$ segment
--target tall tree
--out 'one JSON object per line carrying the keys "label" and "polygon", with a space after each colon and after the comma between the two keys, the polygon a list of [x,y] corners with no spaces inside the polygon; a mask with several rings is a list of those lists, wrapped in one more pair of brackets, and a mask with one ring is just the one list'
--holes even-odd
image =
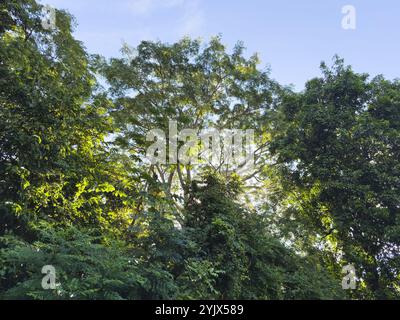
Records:
{"label": "tall tree", "polygon": [[338,58],[331,69],[322,63],[323,77],[309,81],[304,92],[297,94],[289,92],[284,96],[276,118],[280,126],[275,132],[271,149],[275,155],[287,190],[286,210],[280,223],[290,222],[292,235],[299,239],[304,239],[298,232],[303,232],[299,226],[306,226],[311,230],[309,242],[335,254],[335,260],[343,264],[351,263],[355,265],[358,274],[361,292],[364,297],[386,298],[399,296],[399,272],[400,244],[399,240],[400,212],[399,178],[400,178],[399,154],[400,85],[398,81],[391,82],[378,77],[368,82],[368,75],[355,73]]}
{"label": "tall tree", "polygon": [[[253,129],[257,138],[255,156],[256,170],[242,174],[245,180],[250,180],[264,168],[267,149],[266,125],[265,116],[274,104],[277,84],[269,78],[267,71],[261,71],[257,68],[259,61],[257,55],[245,59],[243,45],[238,43],[231,54],[227,52],[219,37],[215,37],[209,43],[202,45],[199,41],[186,38],[174,44],[144,41],[135,49],[125,46],[122,51],[126,55],[126,59],[112,59],[108,62],[99,60],[102,71],[111,86],[110,91],[114,98],[115,107],[113,115],[119,125],[120,133],[116,141],[124,150],[133,150],[135,155],[140,153],[142,161],[151,142],[145,140],[146,134],[154,129],[160,129],[167,135],[166,142],[171,142],[168,137],[169,129],[169,121],[176,121],[178,131],[185,129],[195,129],[198,135],[205,129]],[[165,185],[166,193],[170,195],[177,194],[182,191],[187,202],[191,180],[199,170],[192,165],[182,164],[179,158],[177,164],[155,164],[149,167],[150,174],[157,177]],[[200,163],[200,167],[210,166],[221,173],[225,173],[229,175],[231,171],[240,169],[243,164],[239,164],[234,168],[229,168],[221,157],[217,164]]]}
{"label": "tall tree", "polygon": [[29,222],[39,219],[46,219],[57,223],[61,222],[90,223],[117,230],[131,219],[127,204],[126,193],[135,192],[131,181],[127,177],[124,163],[113,160],[111,151],[107,149],[104,140],[111,128],[111,120],[107,114],[108,101],[102,93],[96,94],[96,79],[90,65],[90,58],[80,42],[72,37],[73,19],[67,12],[56,10],[56,27],[51,29],[44,28],[43,6],[32,0],[24,1],[2,1],[0,9],[3,23],[0,32],[0,205],[0,234],[10,231],[24,233]]}

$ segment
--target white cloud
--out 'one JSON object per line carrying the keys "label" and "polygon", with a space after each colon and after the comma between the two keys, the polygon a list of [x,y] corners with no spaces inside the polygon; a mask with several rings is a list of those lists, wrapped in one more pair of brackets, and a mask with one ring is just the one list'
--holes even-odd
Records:
{"label": "white cloud", "polygon": [[199,0],[190,0],[185,2],[184,14],[182,24],[181,30],[180,31],[181,35],[192,35],[200,32],[203,26],[205,21],[204,14],[201,7]]}
{"label": "white cloud", "polygon": [[157,9],[162,8],[169,8],[181,6],[184,4],[185,0],[129,0],[127,4],[129,9],[133,14],[138,15],[144,15],[148,14]]}
{"label": "white cloud", "polygon": [[176,30],[179,37],[188,35],[191,36],[198,35],[204,25],[205,21],[204,14],[201,5],[201,0],[127,0],[127,6],[130,12],[136,16],[145,16],[149,15],[155,11],[162,9],[173,9],[178,10],[182,13],[181,17],[178,21],[178,25]]}

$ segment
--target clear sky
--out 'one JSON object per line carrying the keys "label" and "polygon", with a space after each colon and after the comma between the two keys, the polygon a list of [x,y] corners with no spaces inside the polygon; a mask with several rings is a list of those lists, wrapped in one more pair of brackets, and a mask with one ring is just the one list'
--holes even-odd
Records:
{"label": "clear sky", "polygon": [[[305,81],[320,74],[319,65],[322,60],[330,62],[334,54],[338,54],[358,72],[366,72],[373,76],[381,74],[390,79],[400,78],[400,0],[197,0],[41,0],[41,4],[49,4],[58,8],[66,9],[77,18],[78,24],[74,35],[84,43],[89,52],[102,54],[107,57],[120,56],[120,50],[123,40],[135,47],[142,40],[160,40],[164,42],[174,42],[186,35],[207,40],[214,35],[221,34],[223,42],[230,48],[239,40],[243,41],[249,55],[255,52],[259,53],[262,63],[261,68],[270,66],[272,77],[283,84],[293,84],[298,91],[304,87]],[[342,20],[344,15],[341,8],[346,5],[352,5],[356,10],[356,29],[342,29]]]}

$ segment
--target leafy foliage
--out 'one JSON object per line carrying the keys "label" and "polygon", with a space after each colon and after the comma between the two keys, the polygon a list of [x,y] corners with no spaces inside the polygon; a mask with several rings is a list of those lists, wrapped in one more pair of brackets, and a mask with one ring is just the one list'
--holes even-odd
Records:
{"label": "leafy foliage", "polygon": [[[393,299],[400,297],[400,197],[399,193],[400,83],[379,77],[369,80],[368,75],[356,73],[337,58],[332,68],[322,65],[323,76],[309,81],[304,92],[296,93],[270,79],[267,70],[259,71],[257,55],[245,58],[243,45],[239,42],[229,54],[219,38],[213,38],[206,44],[186,38],[174,44],[144,41],[138,47],[138,54],[134,57],[128,45],[123,47],[124,59],[90,56],[80,42],[72,36],[75,19],[65,11],[57,10],[56,29],[48,30],[41,26],[42,6],[34,0],[3,0],[0,8],[0,299],[344,299],[348,298]],[[168,120],[177,120],[179,128],[255,129],[255,172],[234,173],[222,163],[218,167],[203,163],[196,167],[182,164],[150,165],[143,158],[149,144],[144,137],[149,129],[168,129]],[[355,264],[359,286],[352,292],[341,290],[342,265]],[[56,267],[56,290],[43,290],[41,268],[47,265]],[[107,80],[107,91],[97,83],[98,74]]]}
{"label": "leafy foliage", "polygon": [[389,298],[400,295],[395,283],[399,281],[399,202],[399,141],[400,133],[398,129],[400,87],[398,81],[391,82],[378,77],[371,81],[367,81],[367,75],[354,73],[350,67],[345,67],[342,60],[336,59],[334,65],[331,69],[322,64],[323,78],[314,79],[308,82],[304,93],[298,94],[289,93],[284,97],[280,112],[282,126],[277,131],[271,148],[276,155],[287,187],[294,191],[289,196],[293,205],[285,214],[286,218],[298,215],[292,223],[300,223],[313,233],[314,242],[321,242],[345,263],[354,263],[358,267],[362,281],[366,287],[365,292],[357,292],[363,297]]}

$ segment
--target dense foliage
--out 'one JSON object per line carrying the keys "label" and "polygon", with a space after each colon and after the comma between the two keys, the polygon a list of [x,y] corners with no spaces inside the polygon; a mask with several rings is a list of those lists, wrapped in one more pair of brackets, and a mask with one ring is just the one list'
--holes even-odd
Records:
{"label": "dense foliage", "polygon": [[[294,92],[270,79],[268,72],[259,70],[257,55],[247,58],[240,42],[229,54],[218,36],[206,44],[186,38],[174,44],[144,41],[134,50],[127,45],[122,48],[123,58],[106,59],[96,55],[89,55],[81,43],[72,36],[74,20],[67,12],[58,9],[56,29],[44,29],[42,7],[34,0],[5,0],[0,3],[0,299],[393,299],[400,299],[400,82],[356,73],[336,57],[332,67],[321,64],[322,77],[309,80],[303,92]],[[254,129],[255,164],[252,171],[228,168],[223,160],[218,165],[177,163],[148,163],[145,152],[151,143],[146,140],[146,133],[154,128],[168,132],[170,119],[176,121],[179,129]],[[357,289],[342,290],[342,267],[349,264],[356,266]],[[42,267],[51,265],[56,270],[56,287],[48,290],[42,288]]]}

